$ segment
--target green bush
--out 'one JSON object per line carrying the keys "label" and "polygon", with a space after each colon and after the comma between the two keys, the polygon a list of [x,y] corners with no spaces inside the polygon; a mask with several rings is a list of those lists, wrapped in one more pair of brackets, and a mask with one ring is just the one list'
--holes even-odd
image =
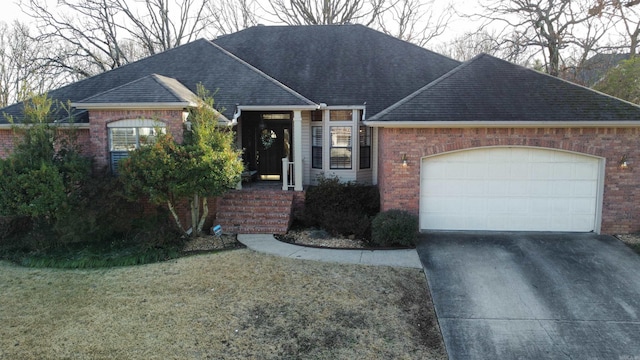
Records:
{"label": "green bush", "polygon": [[408,246],[412,247],[416,245],[418,230],[418,220],[417,216],[402,210],[390,210],[378,214],[372,221],[372,233],[371,244],[378,246]]}
{"label": "green bush", "polygon": [[[125,196],[122,183],[119,179],[109,175],[93,177],[82,186],[81,193],[81,200],[74,209],[70,216],[59,218],[52,229],[61,244],[84,242],[110,242],[116,239],[139,238],[145,233],[153,229],[161,229],[174,226],[169,222],[170,216],[168,212],[152,206],[148,209],[138,200],[134,201]],[[156,243],[161,244],[166,240],[159,236]],[[171,235],[176,239],[180,235],[175,232]]]}
{"label": "green bush", "polygon": [[307,226],[318,226],[333,234],[339,234],[347,236],[352,235],[359,238],[369,238],[371,218],[379,212],[379,193],[377,187],[352,182],[342,183],[338,178],[320,178],[317,185],[307,190],[305,197],[305,206],[303,220]]}

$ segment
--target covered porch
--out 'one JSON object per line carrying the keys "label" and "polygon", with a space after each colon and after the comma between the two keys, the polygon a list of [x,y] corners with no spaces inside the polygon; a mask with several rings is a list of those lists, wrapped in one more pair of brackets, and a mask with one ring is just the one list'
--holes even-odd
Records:
{"label": "covered porch", "polygon": [[245,166],[245,171],[238,189],[257,183],[270,184],[269,188],[273,188],[272,184],[277,184],[280,189],[286,191],[290,190],[297,191],[303,191],[303,172],[304,166],[302,109],[250,108],[243,107],[236,113],[237,146],[243,150],[243,162]]}

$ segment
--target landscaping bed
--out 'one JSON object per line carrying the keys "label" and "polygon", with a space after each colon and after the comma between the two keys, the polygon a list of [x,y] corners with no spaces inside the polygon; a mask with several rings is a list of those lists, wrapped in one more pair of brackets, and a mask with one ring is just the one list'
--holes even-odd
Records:
{"label": "landscaping bed", "polygon": [[633,249],[636,253],[640,254],[640,233],[634,233],[630,234],[624,234],[614,235],[628,246]]}

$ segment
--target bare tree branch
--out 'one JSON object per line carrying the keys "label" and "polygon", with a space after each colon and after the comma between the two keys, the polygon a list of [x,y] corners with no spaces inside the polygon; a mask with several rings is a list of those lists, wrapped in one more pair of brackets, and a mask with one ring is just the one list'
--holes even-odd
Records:
{"label": "bare tree branch", "polygon": [[385,0],[273,0],[268,0],[268,6],[264,9],[269,15],[273,16],[283,23],[290,25],[324,25],[337,24],[358,23],[363,24],[368,26],[374,23],[383,7]]}
{"label": "bare tree branch", "polygon": [[38,41],[50,44],[60,53],[47,58],[51,64],[56,64],[59,68],[84,76],[88,76],[118,67],[140,58],[184,44],[203,34],[211,22],[206,0],[125,0],[57,0],[57,7],[48,7],[46,0],[19,0],[20,9],[35,20],[39,31]]}
{"label": "bare tree branch", "polygon": [[218,34],[228,34],[236,32],[258,24],[257,13],[258,12],[255,0],[221,0],[217,1],[210,1],[208,4],[208,10],[212,17],[211,26],[215,29]]}
{"label": "bare tree branch", "polygon": [[435,0],[396,0],[395,2],[379,12],[378,20],[376,19],[375,27],[388,34],[403,40],[414,43],[419,46],[424,46],[432,40],[445,32],[454,13],[449,5],[441,11],[435,13]]}
{"label": "bare tree branch", "polygon": [[588,10],[586,0],[493,0],[481,3],[485,11],[480,16],[491,23],[503,23],[507,31],[518,35],[512,38],[520,42],[520,46],[530,49],[536,49],[544,55],[546,72],[558,77],[561,67],[561,52],[579,36],[575,28],[594,16]]}

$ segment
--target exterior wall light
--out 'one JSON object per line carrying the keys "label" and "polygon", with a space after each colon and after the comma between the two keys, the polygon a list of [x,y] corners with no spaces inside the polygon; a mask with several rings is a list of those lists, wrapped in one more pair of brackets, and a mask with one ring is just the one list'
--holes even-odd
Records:
{"label": "exterior wall light", "polygon": [[407,167],[408,165],[408,161],[406,153],[403,153],[401,158],[402,164],[403,167]]}
{"label": "exterior wall light", "polygon": [[626,153],[625,155],[623,155],[619,161],[619,167],[621,170],[625,170],[629,168],[628,161]]}

